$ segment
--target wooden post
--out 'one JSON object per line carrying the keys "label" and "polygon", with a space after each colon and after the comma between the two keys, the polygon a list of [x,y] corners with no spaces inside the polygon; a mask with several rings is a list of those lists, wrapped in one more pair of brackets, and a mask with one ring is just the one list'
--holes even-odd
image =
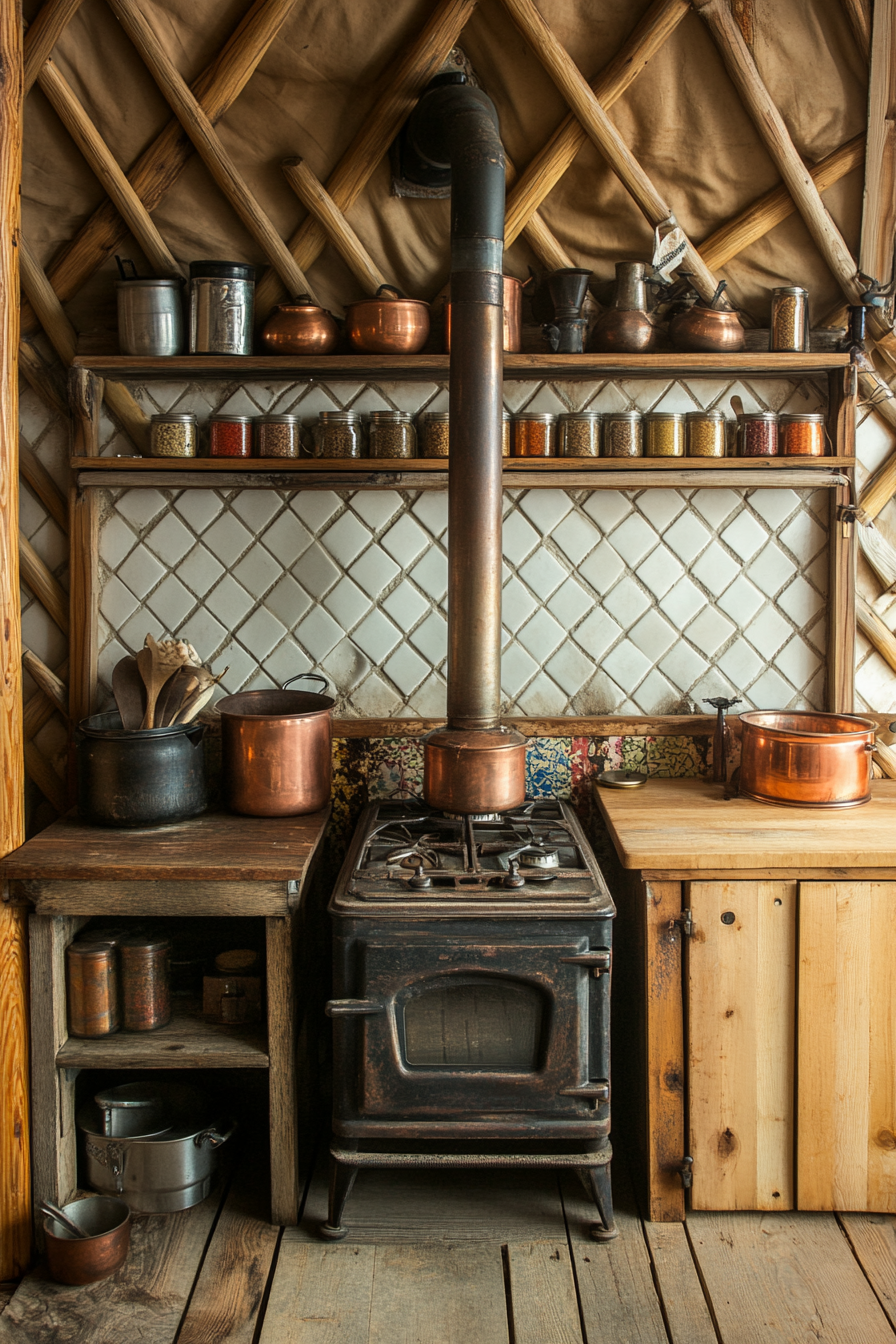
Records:
{"label": "wooden post", "polygon": [[865,181],[860,252],[861,271],[884,283],[888,282],[892,268],[894,237],[896,230],[896,53],[893,48],[896,41],[896,0],[875,0],[870,61],[870,74]]}
{"label": "wooden post", "polygon": [[69,374],[69,397],[74,428],[73,457],[95,457],[99,455],[99,423],[104,389],[103,380],[91,372],[79,367],[73,367]]}
{"label": "wooden post", "polygon": [[87,488],[72,491],[70,533],[71,543],[70,592],[70,648],[69,713],[73,724],[93,713],[97,679],[99,584],[98,567],[98,510],[96,490]]}
{"label": "wooden post", "polygon": [[850,503],[850,486],[843,484],[830,491],[830,598],[828,608],[828,680],[827,697],[829,710],[838,713],[852,713],[854,706],[855,648],[856,613],[855,608],[855,525],[851,517],[842,514],[842,509]]}
{"label": "wooden post", "polygon": [[[20,6],[11,3],[0,6],[0,160],[0,316],[0,508],[0,814],[0,858],[24,841],[24,771],[18,540],[18,421],[19,271],[20,193],[22,152],[23,55]],[[30,1221],[31,1204],[29,1155],[27,942],[24,908],[5,903],[0,908],[0,1280],[18,1277],[28,1268],[31,1244]]]}

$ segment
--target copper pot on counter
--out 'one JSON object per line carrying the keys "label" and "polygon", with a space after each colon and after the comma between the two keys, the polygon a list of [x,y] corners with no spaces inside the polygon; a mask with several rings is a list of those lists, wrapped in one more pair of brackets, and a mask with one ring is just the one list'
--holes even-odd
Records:
{"label": "copper pot on counter", "polygon": [[876,726],[873,720],[851,715],[809,711],[759,712],[742,713],[742,750],[738,781],[738,794],[764,802],[807,807],[856,807],[870,800],[871,763]]}
{"label": "copper pot on counter", "polygon": [[260,338],[263,349],[275,355],[320,355],[330,353],[338,343],[339,329],[337,322],[329,311],[314,303],[309,295],[303,294],[291,302],[278,305],[263,326]]}
{"label": "copper pot on counter", "polygon": [[[222,724],[222,767],[226,799],[231,809],[244,815],[269,817],[303,815],[321,810],[330,800],[332,769],[331,763],[332,709],[335,702],[329,695],[287,689],[296,676],[279,689],[248,691],[229,696],[217,702]],[[303,678],[329,686],[325,678],[317,674],[301,674]]]}
{"label": "copper pot on counter", "polygon": [[409,299],[393,286],[381,285],[374,298],[357,301],[346,306],[346,334],[353,350],[363,353],[384,354],[416,354],[423,348],[430,331],[430,305],[422,300]]}

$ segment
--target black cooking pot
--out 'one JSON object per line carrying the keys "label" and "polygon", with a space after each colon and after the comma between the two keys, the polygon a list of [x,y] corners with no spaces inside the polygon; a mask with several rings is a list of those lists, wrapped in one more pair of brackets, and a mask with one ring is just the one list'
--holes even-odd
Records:
{"label": "black cooking pot", "polygon": [[104,713],[80,721],[76,734],[79,813],[84,820],[101,827],[138,828],[184,820],[203,812],[208,804],[202,742],[205,725],[192,723],[142,730],[124,730],[118,713]]}

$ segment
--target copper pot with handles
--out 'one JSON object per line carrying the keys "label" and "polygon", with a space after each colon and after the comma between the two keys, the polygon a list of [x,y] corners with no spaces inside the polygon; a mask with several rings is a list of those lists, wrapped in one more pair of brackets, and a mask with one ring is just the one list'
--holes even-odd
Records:
{"label": "copper pot with handles", "polygon": [[260,338],[264,350],[277,355],[314,355],[331,353],[339,341],[339,326],[330,312],[313,302],[309,295],[305,294],[290,302],[278,305],[263,326]]}
{"label": "copper pot with handles", "polygon": [[335,701],[326,694],[288,689],[291,683],[302,678],[328,685],[327,680],[318,674],[309,673],[291,679],[280,689],[248,691],[226,697],[217,702],[222,724],[222,768],[226,799],[231,809],[244,815],[272,817],[301,815],[321,810],[330,800],[332,770],[331,761],[332,711]]}
{"label": "copper pot with handles", "polygon": [[742,726],[742,751],[737,784],[738,794],[763,802],[806,807],[856,807],[870,800],[871,761],[877,726],[873,720],[851,715],[811,711],[753,712],[739,715]]}
{"label": "copper pot with handles", "polygon": [[346,335],[353,350],[364,353],[383,354],[417,354],[423,347],[430,332],[430,306],[425,301],[408,298],[392,285],[381,285],[375,297],[357,301],[346,306]]}

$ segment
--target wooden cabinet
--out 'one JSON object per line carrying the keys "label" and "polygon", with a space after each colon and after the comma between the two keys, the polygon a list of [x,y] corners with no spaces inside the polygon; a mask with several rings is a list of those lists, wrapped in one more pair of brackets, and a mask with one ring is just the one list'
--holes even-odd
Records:
{"label": "wooden cabinet", "polygon": [[[684,1217],[688,1180],[692,1209],[841,1210],[896,1212],[896,810],[896,781],[875,781],[872,803],[855,810],[774,809],[746,799],[722,800],[721,787],[702,780],[653,780],[634,798],[594,789],[623,865],[612,884],[619,909],[615,969],[619,993],[613,1014],[641,1056],[629,1098],[643,1162],[651,1217],[665,1221]],[[614,1087],[626,1090],[616,1048]]]}
{"label": "wooden cabinet", "polygon": [[[300,1043],[314,1036],[315,1021],[323,1022],[320,942],[313,933],[322,902],[311,901],[311,881],[330,811],[305,817],[267,819],[208,813],[191,821],[143,831],[113,831],[94,828],[69,817],[54,824],[0,862],[0,879],[9,883],[12,897],[32,901],[35,911],[30,920],[32,1051],[32,1136],[34,1196],[65,1204],[77,1189],[76,1079],[80,1070],[254,1070],[267,1075],[272,1222],[295,1224],[314,1133],[315,1096],[301,1070]],[[263,922],[266,957],[266,1022],[252,1027],[231,1027],[204,1022],[198,1004],[176,1009],[168,1026],[147,1033],[121,1032],[103,1038],[79,1039],[68,1035],[65,980],[65,949],[91,916],[135,916],[171,924],[182,916],[248,918]]]}

